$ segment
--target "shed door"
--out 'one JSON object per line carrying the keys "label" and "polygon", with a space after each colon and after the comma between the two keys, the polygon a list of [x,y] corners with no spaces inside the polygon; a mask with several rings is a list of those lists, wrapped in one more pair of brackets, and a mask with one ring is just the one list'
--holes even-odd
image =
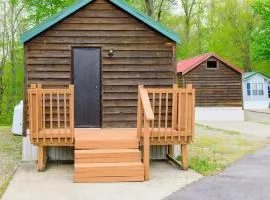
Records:
{"label": "shed door", "polygon": [[75,93],[75,127],[86,128],[96,128],[100,127],[101,123],[100,98],[100,68],[101,52],[100,48],[73,48],[73,69]]}

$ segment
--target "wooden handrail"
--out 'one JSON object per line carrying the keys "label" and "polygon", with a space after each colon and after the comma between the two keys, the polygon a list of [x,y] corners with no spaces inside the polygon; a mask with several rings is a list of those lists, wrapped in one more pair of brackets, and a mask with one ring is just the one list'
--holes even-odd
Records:
{"label": "wooden handrail", "polygon": [[143,146],[144,151],[143,156],[145,171],[145,180],[148,180],[149,176],[149,163],[150,145],[161,145],[188,144],[192,142],[194,138],[195,103],[195,89],[188,83],[185,88],[179,88],[176,84],[171,88],[143,88],[142,84],[138,88],[138,104],[137,127],[137,132],[138,138]]}
{"label": "wooden handrail", "polygon": [[151,105],[148,93],[146,89],[142,88],[140,88],[140,94],[143,108],[146,119],[147,120],[154,120],[154,115]]}
{"label": "wooden handrail", "polygon": [[[150,132],[150,124],[154,119],[154,114],[151,105],[148,93],[146,89],[144,89],[142,85],[139,85],[138,90],[138,108],[137,125],[138,137],[140,140],[142,127],[142,122],[143,121],[144,129],[144,136],[143,143],[144,149],[143,153],[144,171],[144,178],[145,180],[149,180],[149,169],[150,149],[150,144],[149,140]],[[144,116],[143,120],[142,120],[142,115],[144,115]]]}

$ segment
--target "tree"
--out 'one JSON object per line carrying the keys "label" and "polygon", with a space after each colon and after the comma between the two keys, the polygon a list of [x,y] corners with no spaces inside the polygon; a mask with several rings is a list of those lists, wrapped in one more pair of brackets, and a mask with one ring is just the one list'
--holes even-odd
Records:
{"label": "tree", "polygon": [[152,16],[154,12],[154,5],[153,0],[145,0],[145,4],[147,13],[149,16]]}
{"label": "tree", "polygon": [[231,43],[233,43],[234,47],[239,49],[240,54],[242,62],[242,65],[245,71],[252,71],[252,58],[251,49],[252,37],[252,33],[255,27],[255,16],[252,11],[251,6],[249,1],[244,1],[228,0],[223,9],[223,15],[221,15],[221,20],[224,20],[224,30],[229,34]]}
{"label": "tree", "polygon": [[23,12],[24,4],[21,2],[17,0],[11,0],[9,3],[9,11],[10,11],[8,16],[9,18],[9,31],[7,30],[8,35],[9,39],[9,49],[10,59],[11,73],[10,80],[11,82],[15,82],[16,83],[12,85],[11,90],[10,103],[9,105],[13,106],[15,103],[16,99],[13,98],[17,96],[17,87],[16,64],[16,49],[19,36],[18,31],[19,28],[21,24],[21,13]]}
{"label": "tree", "polygon": [[196,52],[200,54],[204,52],[204,46],[203,48],[204,38],[205,40],[204,35],[205,29],[203,25],[203,21],[205,18],[204,14],[205,10],[205,5],[203,1],[202,0],[198,0],[195,6],[194,13],[196,14],[194,14],[195,36],[196,37],[195,40],[197,44],[196,47]]}
{"label": "tree", "polygon": [[6,41],[7,23],[6,9],[6,5],[3,1],[1,5],[1,10],[3,11],[1,16],[1,20],[0,21],[3,26],[0,33],[1,39],[0,48],[1,46],[1,52],[0,69],[0,116],[2,112],[2,102],[4,91],[4,83],[3,79],[4,73],[4,68],[6,64],[7,56],[8,52],[7,51]]}
{"label": "tree", "polygon": [[184,11],[185,27],[185,39],[188,44],[190,41],[191,22],[193,15],[194,10],[194,6],[196,2],[195,0],[180,0],[182,7]]}
{"label": "tree", "polygon": [[137,9],[145,13],[152,18],[158,21],[160,21],[162,20],[162,16],[163,14],[167,16],[170,15],[170,11],[172,6],[176,4],[177,0],[143,0],[145,1],[139,0],[126,0],[127,2]]}
{"label": "tree", "polygon": [[38,24],[43,20],[53,15],[62,9],[70,5],[75,1],[73,0],[48,0],[44,1],[36,0],[25,0],[24,3],[28,12],[28,23],[34,24]]}
{"label": "tree", "polygon": [[258,60],[258,59],[265,60],[270,60],[270,0],[257,0],[253,5],[254,10],[255,12],[259,17],[259,26],[254,30],[253,34],[254,38],[253,47],[255,54],[255,59]]}

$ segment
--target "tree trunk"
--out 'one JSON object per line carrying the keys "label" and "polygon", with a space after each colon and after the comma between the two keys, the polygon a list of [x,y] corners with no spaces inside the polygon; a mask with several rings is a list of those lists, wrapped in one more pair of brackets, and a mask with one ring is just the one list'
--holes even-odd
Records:
{"label": "tree trunk", "polygon": [[159,6],[158,15],[157,20],[160,21],[161,19],[162,8],[164,1],[165,0],[161,0],[161,2]]}
{"label": "tree trunk", "polygon": [[191,21],[192,15],[194,10],[195,0],[181,0],[181,3],[184,11],[185,25],[185,35],[186,43],[189,44],[190,40],[190,35]]}
{"label": "tree trunk", "polygon": [[250,54],[249,45],[247,45],[246,49],[243,49],[243,63],[244,71],[247,72],[251,72],[252,70],[252,65],[251,56]]}
{"label": "tree trunk", "polygon": [[190,19],[188,18],[186,18],[185,23],[185,38],[187,43],[191,42],[190,41]]}
{"label": "tree trunk", "polygon": [[16,71],[15,54],[15,20],[14,22],[15,9],[14,5],[11,4],[10,7],[11,5],[11,28],[10,32],[11,36],[10,47],[10,52],[11,70],[10,82],[12,85],[11,89],[10,104],[8,105],[13,106],[14,106],[16,99],[16,84],[17,80],[16,75]]}
{"label": "tree trunk", "polygon": [[148,15],[152,17],[153,16],[154,8],[153,0],[145,0],[146,10]]}

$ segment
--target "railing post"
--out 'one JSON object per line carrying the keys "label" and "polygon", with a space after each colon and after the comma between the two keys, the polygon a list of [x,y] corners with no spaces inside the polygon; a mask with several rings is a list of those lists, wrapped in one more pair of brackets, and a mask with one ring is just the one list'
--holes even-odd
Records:
{"label": "railing post", "polygon": [[195,89],[192,88],[192,84],[188,84],[187,87],[187,94],[189,98],[188,100],[189,104],[187,105],[188,113],[189,111],[188,119],[190,127],[189,131],[190,131],[192,139],[193,142],[194,136],[195,119]]}
{"label": "railing post", "polygon": [[143,87],[143,85],[138,85],[138,93],[137,108],[137,137],[140,141],[140,137],[142,126],[142,102],[141,98],[140,89],[144,88]]}
{"label": "railing post", "polygon": [[70,107],[70,113],[69,111],[70,115],[70,129],[72,137],[71,141],[73,142],[74,140],[74,85],[70,85],[69,87],[70,93],[70,97],[69,101]]}
{"label": "railing post", "polygon": [[37,95],[38,103],[37,101],[38,116],[38,132],[39,132],[41,128],[42,130],[42,101],[41,96],[42,96],[41,92],[42,86],[41,84],[37,84]]}
{"label": "railing post", "polygon": [[28,120],[29,126],[30,136],[30,140],[32,144],[34,143],[33,138],[33,128],[34,130],[33,123],[33,105],[32,107],[33,103],[32,100],[33,100],[32,98],[33,94],[31,89],[34,88],[34,84],[31,84],[30,88],[31,88],[28,92],[28,108],[29,116]]}
{"label": "railing post", "polygon": [[187,97],[186,109],[188,110],[187,117],[186,115],[188,123],[187,124],[187,136],[192,137],[194,128],[193,127],[194,125],[193,120],[194,122],[193,117],[194,114],[192,113],[194,112],[193,109],[194,105],[193,104],[193,93],[192,84],[187,84],[186,91],[187,89],[186,93]]}
{"label": "railing post", "polygon": [[[34,135],[35,134],[37,136],[38,125],[37,104],[37,85],[35,84],[31,84],[31,92],[30,96],[31,102],[30,107],[31,105],[31,118],[30,123],[31,129],[30,127],[30,132],[32,139],[33,142],[39,142],[38,141],[37,137],[35,138]],[[34,138],[37,140],[34,141]]]}
{"label": "railing post", "polygon": [[177,114],[177,92],[178,86],[179,85],[175,84],[173,86],[173,92],[172,96],[173,94],[172,103],[172,129],[176,129],[177,127],[176,128],[177,122],[176,124]]}
{"label": "railing post", "polygon": [[195,129],[195,112],[196,100],[195,99],[196,93],[195,89],[193,89],[192,96],[192,103],[193,101],[192,106],[192,110],[193,108],[192,112],[193,116],[192,114],[192,141],[194,141]]}
{"label": "railing post", "polygon": [[145,115],[144,117],[144,141],[143,139],[144,151],[143,153],[144,155],[143,159],[144,163],[144,174],[145,180],[149,180],[149,158],[150,160],[149,156],[150,146],[149,142],[150,128],[150,121],[146,119]]}

